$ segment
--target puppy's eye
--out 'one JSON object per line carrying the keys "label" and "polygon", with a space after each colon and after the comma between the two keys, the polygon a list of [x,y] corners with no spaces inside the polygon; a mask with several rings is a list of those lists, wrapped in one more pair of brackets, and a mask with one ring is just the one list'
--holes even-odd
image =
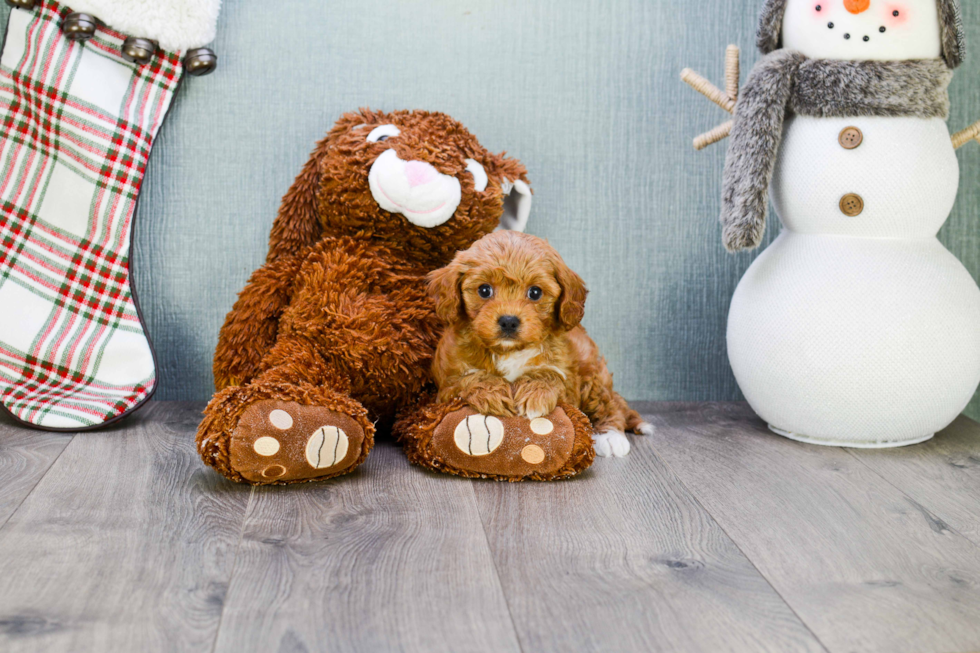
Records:
{"label": "puppy's eye", "polygon": [[540,300],[543,295],[543,292],[541,288],[537,286],[533,286],[528,289],[527,293],[527,297],[532,301],[536,301]]}
{"label": "puppy's eye", "polygon": [[486,284],[482,284],[478,289],[478,295],[483,299],[490,299],[493,295],[493,289],[490,285]]}
{"label": "puppy's eye", "polygon": [[369,142],[378,142],[386,140],[391,137],[397,136],[400,134],[400,130],[394,125],[389,124],[385,125],[382,125],[373,129],[365,139]]}

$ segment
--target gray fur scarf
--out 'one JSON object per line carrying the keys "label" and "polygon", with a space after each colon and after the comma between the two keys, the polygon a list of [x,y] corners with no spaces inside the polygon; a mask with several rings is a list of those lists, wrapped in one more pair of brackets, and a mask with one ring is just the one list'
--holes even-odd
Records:
{"label": "gray fur scarf", "polygon": [[721,222],[725,247],[730,251],[753,249],[759,245],[764,234],[769,202],[768,193],[782,136],[786,112],[814,117],[905,116],[947,119],[949,110],[948,88],[953,72],[942,59],[897,62],[813,60],[793,51],[777,50],[766,56],[755,66],[737,101],[724,172]]}

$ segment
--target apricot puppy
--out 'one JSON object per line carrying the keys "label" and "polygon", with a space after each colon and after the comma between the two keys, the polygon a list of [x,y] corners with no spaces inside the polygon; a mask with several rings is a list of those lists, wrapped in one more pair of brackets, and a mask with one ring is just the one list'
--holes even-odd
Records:
{"label": "apricot puppy", "polygon": [[440,388],[438,399],[443,403],[460,397],[481,414],[535,418],[550,414],[560,402],[575,406],[588,416],[597,433],[593,436],[597,456],[626,456],[631,446],[624,433],[651,434],[654,429],[614,391],[612,377],[598,349],[581,324],[587,292],[583,282],[544,239],[513,231],[497,231],[481,238],[470,249],[458,253],[449,265],[429,274],[429,292],[435,301],[437,314],[447,325],[433,361],[433,375]]}

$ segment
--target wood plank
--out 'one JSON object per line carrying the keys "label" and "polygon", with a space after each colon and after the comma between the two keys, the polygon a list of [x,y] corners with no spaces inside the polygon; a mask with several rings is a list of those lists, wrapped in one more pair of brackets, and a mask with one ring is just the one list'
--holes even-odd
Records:
{"label": "wood plank", "polygon": [[234,485],[203,467],[195,451],[193,435],[203,404],[162,404],[154,402],[129,419],[104,431],[78,434],[0,533],[0,649],[7,651],[209,651],[214,639],[251,488]]}
{"label": "wood plank", "polygon": [[0,417],[0,529],[30,493],[72,439],[73,435],[68,433],[54,433],[35,430],[17,424],[9,415],[2,413]]}
{"label": "wood plank", "polygon": [[361,468],[349,475],[318,484],[257,488],[248,514],[235,573],[228,595],[215,651],[257,650],[262,651],[518,651],[517,641],[478,516],[470,480],[432,474],[410,466],[398,446],[381,441]]}
{"label": "wood plank", "polygon": [[653,440],[660,455],[830,651],[972,651],[980,648],[980,549],[915,500],[895,488],[843,450],[801,444],[772,435],[744,404],[660,405],[652,419],[659,429]]}
{"label": "wood plank", "polygon": [[535,484],[475,483],[475,491],[494,557],[524,651],[604,650],[609,651],[823,651],[823,647],[714,521],[656,455],[653,440],[634,437],[632,454],[626,459],[600,459],[580,477],[567,481]]}
{"label": "wood plank", "polygon": [[980,424],[962,415],[949,427],[927,442],[916,446],[884,450],[848,450],[851,454],[941,519],[948,526],[980,545]]}

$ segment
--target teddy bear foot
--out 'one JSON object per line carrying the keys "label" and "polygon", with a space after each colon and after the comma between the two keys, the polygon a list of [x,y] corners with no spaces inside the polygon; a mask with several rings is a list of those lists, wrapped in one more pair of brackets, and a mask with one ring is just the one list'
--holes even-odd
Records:
{"label": "teddy bear foot", "polygon": [[246,481],[255,484],[286,483],[325,479],[348,472],[363,460],[367,443],[363,429],[352,417],[321,407],[274,399],[256,401],[244,411],[229,440],[229,467]]}
{"label": "teddy bear foot", "polygon": [[532,480],[555,480],[574,476],[591,465],[595,457],[592,441],[592,428],[587,417],[575,408],[567,405],[558,406],[549,416],[532,419],[521,417],[498,417],[480,414],[470,407],[456,403],[429,408],[411,424],[401,423],[400,438],[411,461],[434,470],[464,476],[513,481]]}

